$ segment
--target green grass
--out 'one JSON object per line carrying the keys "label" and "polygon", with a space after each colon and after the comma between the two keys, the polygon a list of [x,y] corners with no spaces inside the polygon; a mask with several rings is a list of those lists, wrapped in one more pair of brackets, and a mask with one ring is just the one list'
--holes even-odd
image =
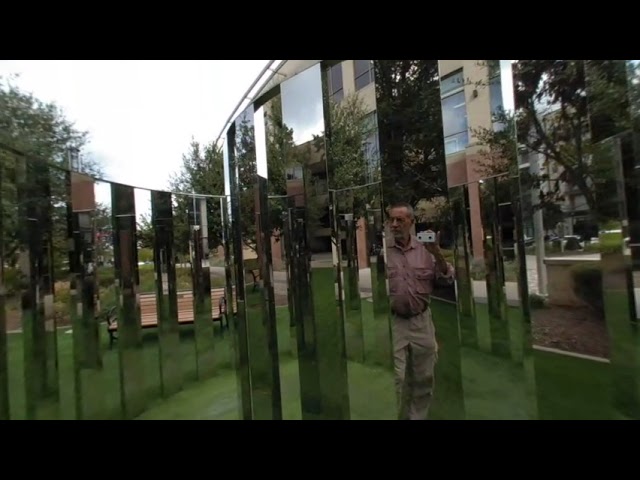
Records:
{"label": "green grass", "polygon": [[560,419],[573,420],[581,420],[586,419],[593,420],[614,418],[611,400],[610,376],[611,372],[610,364],[581,358],[563,355],[542,351],[534,351],[538,415],[539,419],[554,420]]}
{"label": "green grass", "polygon": [[[434,300],[432,309],[440,346],[439,360],[436,369],[435,395],[430,419],[530,419],[529,405],[537,405],[535,419],[595,419],[626,418],[612,408],[611,367],[608,363],[543,351],[533,350],[534,379],[527,378],[523,364],[500,351],[483,351],[470,345],[460,346],[455,318],[455,305]],[[145,330],[142,341],[142,356],[144,373],[145,411],[139,419],[235,419],[239,417],[236,372],[232,369],[230,336],[227,330],[221,335],[217,323],[215,328],[215,376],[198,383],[196,375],[192,326],[183,326],[180,333],[180,362],[184,383],[182,391],[168,398],[162,398],[157,334],[155,330]],[[370,302],[363,302],[362,309],[364,331],[365,363],[347,362],[350,419],[394,419],[396,410],[392,371],[376,362],[372,350],[379,335]],[[119,370],[120,360],[117,349],[110,350],[104,328],[100,328],[100,347],[103,368],[92,376],[84,376],[86,399],[92,398],[90,418],[121,419]],[[278,323],[279,371],[281,384],[283,419],[301,419],[299,363],[292,351],[287,307],[278,307],[277,312]],[[67,329],[59,329],[57,336],[59,379],[59,402],[42,400],[37,407],[37,418],[76,419],[72,336]],[[8,352],[11,419],[26,419],[23,349],[23,334],[8,334]],[[535,391],[529,388],[529,380],[535,380]]]}
{"label": "green grass", "polygon": [[[98,371],[83,370],[84,394],[93,401],[87,406],[90,418],[115,419],[122,417],[120,402],[120,358],[117,345],[111,350],[103,324],[100,329],[100,346],[103,368]],[[74,376],[73,347],[73,334],[68,333],[70,329],[58,329],[57,337],[59,388],[59,401],[55,409],[49,409],[46,402],[42,402],[42,418],[76,419]],[[23,348],[24,336],[20,333],[8,334],[7,344],[8,350],[10,408],[10,419],[27,419],[26,405],[24,360]],[[145,383],[142,387],[146,405],[150,407],[160,401],[161,389],[159,348],[156,328],[143,331],[141,356]],[[180,332],[180,351],[176,356],[180,361],[182,373],[186,387],[196,382],[195,348],[192,325],[183,325]],[[231,371],[231,354],[228,330],[221,337],[219,324],[214,325],[215,339],[216,367],[221,371]]]}

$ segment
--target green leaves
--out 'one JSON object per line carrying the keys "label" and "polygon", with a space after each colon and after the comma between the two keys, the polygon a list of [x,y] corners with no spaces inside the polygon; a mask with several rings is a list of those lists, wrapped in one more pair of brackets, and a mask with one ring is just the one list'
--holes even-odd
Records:
{"label": "green leaves", "polygon": [[[24,92],[12,83],[12,78],[0,78],[0,166],[3,170],[1,186],[4,217],[2,222],[5,260],[8,265],[14,265],[17,260],[18,204],[16,173],[26,161],[32,166],[37,162],[43,162],[53,166],[48,169],[50,192],[46,200],[52,206],[54,261],[57,272],[61,276],[66,262],[66,246],[67,242],[65,197],[66,192],[64,171],[52,167],[56,165],[66,169],[69,149],[81,151],[88,141],[88,132],[77,130],[57,105],[41,101],[32,94]],[[83,158],[83,171],[95,176],[101,174],[100,164],[88,158]]]}
{"label": "green leaves", "polygon": [[[185,195],[174,195],[174,235],[177,254],[184,255],[189,254],[190,228],[189,210],[193,208],[193,193],[211,195],[224,195],[224,178],[223,155],[222,150],[213,143],[202,146],[199,142],[192,140],[188,153],[183,155],[183,162],[179,173],[171,178],[170,187],[173,192],[180,192]],[[209,247],[213,249],[220,246],[222,227],[218,200],[209,198],[207,202],[209,241]]]}

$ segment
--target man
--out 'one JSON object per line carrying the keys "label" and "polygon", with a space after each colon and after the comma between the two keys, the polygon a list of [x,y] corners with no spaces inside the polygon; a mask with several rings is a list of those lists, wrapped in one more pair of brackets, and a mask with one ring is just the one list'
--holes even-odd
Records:
{"label": "man", "polygon": [[400,408],[399,419],[426,420],[434,389],[434,370],[437,359],[437,346],[434,327],[429,306],[430,296],[436,280],[454,281],[454,269],[444,258],[439,247],[439,235],[435,235],[435,242],[422,243],[410,233],[415,221],[413,208],[406,203],[392,205],[389,211],[390,229],[393,237],[387,247],[387,266],[391,309],[393,316],[393,329],[395,380]]}

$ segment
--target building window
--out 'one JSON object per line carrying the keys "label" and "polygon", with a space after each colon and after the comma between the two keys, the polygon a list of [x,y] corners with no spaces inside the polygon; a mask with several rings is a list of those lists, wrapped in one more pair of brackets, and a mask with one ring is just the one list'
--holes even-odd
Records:
{"label": "building window", "polygon": [[294,166],[296,167],[287,168],[286,172],[287,178],[287,180],[298,180],[303,179],[303,167],[301,166]]}
{"label": "building window", "polygon": [[493,131],[497,132],[505,128],[504,122],[498,121],[496,120],[497,116],[501,114],[503,110],[502,87],[501,82],[499,60],[488,60],[489,78],[489,85],[490,107]]}
{"label": "building window", "polygon": [[338,104],[344,97],[343,79],[342,70],[342,62],[329,68],[327,72],[328,81],[329,93],[330,98]]}
{"label": "building window", "polygon": [[355,89],[357,91],[363,88],[369,84],[373,82],[373,60],[354,60]]}
{"label": "building window", "polygon": [[465,150],[469,142],[467,116],[464,92],[463,72],[461,70],[445,77],[441,81],[441,99],[443,119],[443,129],[445,145],[445,154],[448,155]]}
{"label": "building window", "polygon": [[371,183],[375,181],[375,173],[379,167],[379,139],[377,121],[377,115],[376,110],[368,114],[367,114],[364,120],[364,131],[363,150],[366,163],[366,179],[367,183]]}

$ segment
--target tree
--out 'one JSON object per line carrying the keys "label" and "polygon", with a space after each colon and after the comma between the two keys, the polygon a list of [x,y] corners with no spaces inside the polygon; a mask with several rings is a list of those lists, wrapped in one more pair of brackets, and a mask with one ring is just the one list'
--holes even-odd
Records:
{"label": "tree", "polygon": [[[362,186],[380,181],[378,165],[370,166],[365,151],[366,147],[365,143],[371,132],[373,125],[367,121],[366,110],[362,98],[356,93],[348,94],[341,102],[329,101],[329,124],[325,132],[321,135],[314,135],[313,144],[316,151],[321,153],[321,160],[326,163],[328,188],[337,192],[337,202],[347,204],[347,209],[353,213],[355,220],[365,215],[367,204],[374,200],[369,189]],[[377,145],[369,151],[369,161],[378,156]]]}
{"label": "tree", "polygon": [[[174,195],[174,235],[176,246],[176,254],[185,255],[189,253],[189,244],[191,237],[190,225],[194,223],[193,216],[194,194],[224,195],[224,182],[223,157],[222,150],[213,143],[202,147],[199,142],[192,140],[187,154],[183,155],[183,164],[178,174],[174,174],[170,180],[170,189],[174,192],[178,192],[182,195]],[[221,243],[221,219],[218,199],[210,198],[206,200],[208,219],[208,239],[210,248],[217,248]],[[199,213],[199,207],[196,200],[196,209]]]}
{"label": "tree", "polygon": [[[43,102],[32,95],[19,89],[11,80],[17,76],[6,79],[0,76],[0,143],[22,152],[26,156],[33,159],[39,158],[59,167],[66,168],[68,164],[69,152],[74,151],[81,155],[83,149],[88,143],[88,132],[78,130],[55,103]],[[80,171],[95,176],[100,176],[102,172],[101,166],[92,158],[84,155]]]}
{"label": "tree", "polygon": [[287,208],[287,201],[284,197],[288,194],[287,187],[287,169],[301,164],[304,157],[299,147],[295,145],[293,138],[293,129],[287,126],[283,120],[281,97],[278,95],[269,101],[265,107],[265,129],[267,148],[268,186],[268,197],[269,220],[272,234],[279,241],[279,234],[283,228],[283,215]]}
{"label": "tree", "polygon": [[377,93],[377,106],[382,169],[382,185],[384,200],[387,205],[397,202],[408,202],[415,206],[420,200],[445,196],[447,192],[446,169],[444,150],[438,64],[438,60],[376,60],[375,81]]}
{"label": "tree", "polygon": [[552,213],[557,220],[559,213],[558,203],[564,201],[568,190],[575,189],[584,197],[590,219],[595,222],[617,216],[617,205],[611,201],[611,191],[615,189],[611,152],[608,147],[592,137],[594,119],[602,119],[596,130],[618,132],[630,129],[630,119],[624,82],[619,79],[614,81],[612,77],[623,74],[612,61],[542,60],[522,60],[513,64],[515,112],[507,114],[502,108],[495,112],[494,121],[505,125],[502,130],[482,127],[474,131],[480,143],[489,149],[483,149],[484,160],[479,164],[479,173],[485,177],[508,172],[517,176],[517,153],[539,155],[543,160],[543,167],[540,173],[532,171],[521,174],[521,184],[524,190],[532,188],[538,191],[539,202],[535,208],[544,209],[547,220]]}
{"label": "tree", "polygon": [[96,237],[96,259],[99,264],[113,264],[114,259],[113,254],[113,237],[112,218],[110,205],[97,203],[95,208],[93,221]]}
{"label": "tree", "polygon": [[152,222],[149,214],[142,214],[140,219],[137,223],[136,233],[138,241],[138,247],[143,248],[152,249],[154,246],[154,232]]}
{"label": "tree", "polygon": [[[66,191],[66,170],[68,166],[69,151],[81,155],[88,142],[88,133],[77,129],[56,104],[41,101],[29,93],[23,92],[13,82],[16,76],[8,78],[0,77],[0,166],[3,170],[2,183],[4,256],[8,265],[16,265],[19,242],[16,232],[20,229],[18,210],[21,201],[19,192],[29,192],[33,186],[24,185],[25,179],[40,184],[46,176],[49,191],[35,190],[31,202],[39,202],[38,209],[42,212],[49,212],[51,220],[54,268],[60,272],[67,260]],[[97,177],[102,173],[99,163],[85,155],[80,170]]]}
{"label": "tree", "polygon": [[240,221],[242,232],[242,241],[245,247],[255,251],[257,243],[258,221],[256,214],[258,202],[256,151],[253,117],[247,110],[236,120],[235,153],[235,164],[237,172],[237,192],[239,205]]}

